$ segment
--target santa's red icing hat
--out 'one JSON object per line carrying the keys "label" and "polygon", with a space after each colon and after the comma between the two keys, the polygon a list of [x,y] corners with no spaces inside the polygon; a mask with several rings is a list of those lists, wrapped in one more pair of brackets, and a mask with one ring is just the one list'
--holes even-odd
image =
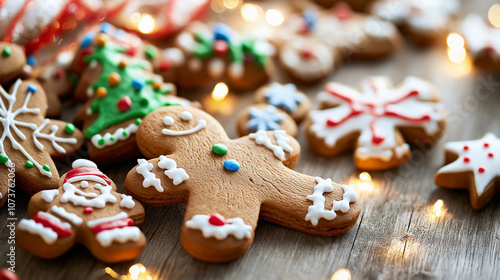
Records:
{"label": "santa's red icing hat", "polygon": [[111,180],[103,173],[98,169],[96,164],[89,160],[83,159],[79,159],[74,161],[72,165],[73,169],[67,173],[64,181],[65,183],[70,180],[73,181],[91,180],[92,181],[100,181],[99,178],[105,181],[107,185],[111,185]]}

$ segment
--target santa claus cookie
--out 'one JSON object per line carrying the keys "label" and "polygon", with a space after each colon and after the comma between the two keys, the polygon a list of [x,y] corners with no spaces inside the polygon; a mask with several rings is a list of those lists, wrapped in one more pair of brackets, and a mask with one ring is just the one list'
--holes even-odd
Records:
{"label": "santa claus cookie", "polygon": [[381,20],[373,16],[356,13],[352,11],[348,5],[342,3],[327,11],[321,11],[313,9],[306,10],[299,15],[293,15],[288,18],[286,23],[276,30],[276,35],[271,39],[279,48],[279,60],[285,71],[293,78],[301,82],[310,83],[317,82],[330,74],[343,60],[360,59],[377,59],[387,57],[400,47],[400,36],[398,31],[392,23]]}
{"label": "santa claus cookie", "polygon": [[274,130],[278,129],[285,130],[290,136],[296,137],[298,130],[297,123],[300,123],[311,109],[311,103],[309,99],[305,94],[298,90],[294,84],[280,84],[276,82],[264,86],[257,90],[254,99],[254,104],[247,107],[240,113],[237,122],[237,130],[241,136],[260,130]]}
{"label": "santa claus cookie", "polygon": [[233,88],[240,90],[251,90],[267,82],[271,69],[271,61],[270,56],[274,55],[274,47],[265,40],[247,36],[241,36],[226,25],[219,23],[215,24],[210,28],[200,22],[195,22],[176,38],[176,46],[182,50],[185,58],[184,64],[176,70],[176,83],[179,87],[186,88],[198,88],[216,81],[223,79]]}
{"label": "santa claus cookie", "polygon": [[48,190],[37,193],[31,198],[28,211],[32,219],[21,219],[16,228],[16,244],[25,250],[39,257],[50,259],[58,257],[65,253],[77,243],[81,243],[87,247],[95,257],[105,262],[117,262],[135,259],[140,254],[146,243],[145,237],[137,226],[143,223],[145,213],[143,206],[128,195],[117,193],[115,184],[105,175],[100,171],[94,163],[87,160],[76,160],[73,164],[73,169],[64,175],[60,180],[58,189]]}
{"label": "santa claus cookie", "polygon": [[135,142],[135,133],[142,118],[155,109],[160,107],[174,105],[190,105],[187,100],[175,96],[175,88],[172,84],[164,83],[161,77],[153,73],[151,64],[146,60],[136,57],[127,55],[124,47],[114,42],[107,33],[101,32],[95,36],[82,41],[82,49],[78,58],[82,62],[83,72],[80,77],[75,94],[78,99],[87,101],[75,120],[78,124],[83,123],[84,136],[90,141],[89,150],[89,157],[98,164],[107,164],[129,158],[134,158],[140,155]]}
{"label": "santa claus cookie", "polygon": [[12,80],[20,75],[26,62],[26,57],[22,48],[18,45],[4,42],[0,42],[0,83],[6,83]]}
{"label": "santa claus cookie", "polygon": [[360,211],[354,186],[338,185],[331,180],[308,176],[292,170],[299,158],[300,148],[298,142],[281,130],[267,131],[260,130],[247,136],[233,140],[229,139],[224,129],[213,117],[198,109],[190,107],[171,106],[158,109],[145,118],[137,133],[138,144],[143,154],[152,160],[139,159],[137,166],[128,173],[125,184],[127,192],[145,204],[161,206],[187,202],[181,240],[184,247],[195,258],[211,262],[223,262],[238,258],[251,246],[259,217],[293,229],[316,235],[330,236],[342,234],[354,226]]}
{"label": "santa claus cookie", "polygon": [[500,139],[496,137],[493,133],[487,133],[483,138],[475,140],[451,142],[445,143],[445,161],[447,165],[438,170],[435,176],[435,184],[442,187],[457,189],[468,189],[473,209],[478,210],[486,206],[492,199],[495,193],[500,190]]}
{"label": "santa claus cookie", "polygon": [[469,14],[462,23],[462,33],[466,42],[467,47],[474,60],[474,64],[480,68],[500,75],[500,28],[492,26],[488,19],[484,18],[477,14]]}
{"label": "santa claus cookie", "polygon": [[4,204],[7,198],[8,189],[16,185],[20,187],[30,195],[44,189],[56,188],[59,178],[59,174],[52,159],[63,159],[70,154],[76,151],[82,146],[84,138],[81,132],[72,124],[45,118],[47,102],[43,89],[35,81],[25,81],[17,80],[8,93],[0,86],[0,129],[2,129],[0,140],[0,206]]}
{"label": "santa claus cookie", "polygon": [[335,156],[347,150],[354,149],[354,159],[356,168],[366,170],[383,170],[403,165],[410,157],[410,149],[408,143],[414,143],[418,145],[431,145],[440,138],[445,126],[445,113],[440,100],[440,93],[433,85],[416,77],[408,76],[398,87],[393,87],[390,78],[379,76],[362,79],[359,90],[337,83],[328,83],[318,97],[320,109],[311,111],[306,122],[306,133],[312,150],[323,156]]}
{"label": "santa claus cookie", "polygon": [[459,8],[459,0],[377,0],[369,9],[371,13],[383,19],[391,21],[398,25],[402,30],[410,39],[413,43],[419,46],[427,46],[438,42],[444,39],[450,28],[454,16],[457,12]]}

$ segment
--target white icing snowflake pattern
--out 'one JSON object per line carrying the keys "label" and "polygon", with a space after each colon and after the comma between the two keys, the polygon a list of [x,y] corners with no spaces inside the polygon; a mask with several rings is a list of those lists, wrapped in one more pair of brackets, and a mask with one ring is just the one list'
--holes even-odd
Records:
{"label": "white icing snowflake pattern", "polygon": [[280,129],[280,123],[285,119],[286,115],[282,113],[277,113],[277,108],[271,105],[270,105],[261,110],[255,107],[250,107],[249,113],[250,119],[247,124],[247,128],[251,131],[255,131],[264,130],[264,131],[271,130],[275,130]]}
{"label": "white icing snowflake pattern", "polygon": [[297,89],[295,85],[290,83],[288,84],[282,85],[278,83],[274,82],[269,87],[265,92],[264,95],[268,100],[271,105],[281,108],[290,113],[295,112],[298,104],[302,103],[304,96],[297,92]]}
{"label": "white icing snowflake pattern", "polygon": [[319,94],[320,103],[339,105],[329,109],[311,111],[310,115],[312,122],[310,129],[317,137],[324,139],[326,145],[333,147],[340,138],[351,133],[360,132],[355,153],[357,157],[364,159],[372,157],[387,161],[394,157],[401,158],[410,150],[408,144],[396,145],[396,132],[397,127],[416,127],[423,128],[428,135],[433,135],[439,132],[439,121],[443,120],[444,114],[441,103],[434,101],[433,90],[431,85],[415,77],[408,76],[400,87],[392,88],[387,78],[379,76],[366,79],[361,82],[361,92],[337,83],[330,83],[325,86],[325,91]]}
{"label": "white icing snowflake pattern", "polygon": [[445,166],[438,170],[437,174],[450,173],[460,173],[469,171],[473,172],[476,192],[479,196],[483,193],[486,187],[496,178],[500,178],[500,140],[494,133],[487,133],[483,138],[475,140],[465,141],[449,142],[445,144],[445,150],[456,154],[460,157],[453,162]]}
{"label": "white icing snowflake pattern", "polygon": [[[39,138],[49,140],[56,151],[63,153],[66,151],[58,143],[64,143],[77,144],[76,138],[64,138],[55,136],[59,128],[55,124],[51,128],[51,134],[46,134],[41,132],[49,123],[50,119],[45,119],[43,123],[39,126],[33,123],[16,120],[16,117],[25,114],[41,114],[40,108],[28,108],[27,106],[33,94],[36,94],[36,87],[31,84],[28,88],[28,93],[21,108],[15,110],[13,109],[18,92],[19,87],[22,82],[19,78],[14,84],[12,94],[8,93],[0,86],[0,93],[3,98],[0,98],[0,122],[3,127],[3,132],[0,141],[0,155],[8,160],[4,163],[9,166],[11,162],[5,150],[4,143],[8,138],[14,149],[20,151],[28,161],[29,161],[38,169],[40,173],[48,177],[52,177],[52,173],[47,165],[43,165],[37,162],[23,147],[15,138],[13,133],[22,140],[28,139],[17,126],[24,127],[33,130],[33,141],[38,149],[43,150],[44,146],[40,143]],[[4,103],[4,98],[7,102],[7,104]]]}

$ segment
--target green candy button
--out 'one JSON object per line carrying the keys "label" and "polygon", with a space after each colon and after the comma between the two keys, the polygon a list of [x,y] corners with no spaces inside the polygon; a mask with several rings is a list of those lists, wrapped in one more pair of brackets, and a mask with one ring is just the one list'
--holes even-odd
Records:
{"label": "green candy button", "polygon": [[45,165],[42,167],[43,169],[44,170],[47,172],[50,172],[50,167],[48,165]]}
{"label": "green candy button", "polygon": [[7,162],[8,162],[9,158],[5,155],[4,154],[0,154],[0,163],[3,164]]}
{"label": "green candy button", "polygon": [[12,51],[10,47],[4,47],[2,51],[2,54],[7,57],[9,57],[10,56]]}
{"label": "green candy button", "polygon": [[70,123],[68,123],[65,127],[65,131],[66,133],[71,135],[74,134],[75,130],[75,128],[74,124]]}
{"label": "green candy button", "polygon": [[29,161],[26,161],[25,165],[27,166],[25,167],[32,168],[33,168],[34,165],[33,162],[32,162],[28,160]]}
{"label": "green candy button", "polygon": [[215,154],[219,155],[223,155],[227,154],[228,150],[227,146],[226,146],[222,144],[216,144],[212,146],[212,150]]}

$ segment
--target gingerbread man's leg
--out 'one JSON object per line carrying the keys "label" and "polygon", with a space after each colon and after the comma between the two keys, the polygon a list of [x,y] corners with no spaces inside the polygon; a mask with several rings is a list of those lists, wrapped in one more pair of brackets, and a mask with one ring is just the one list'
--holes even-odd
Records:
{"label": "gingerbread man's leg", "polygon": [[[138,227],[134,226],[126,226],[126,227],[100,231],[95,233],[86,235],[89,238],[83,242],[92,254],[97,258],[103,261],[112,263],[135,259],[142,251],[146,243],[145,237]],[[83,229],[87,231],[91,229]]]}
{"label": "gingerbread man's leg", "polygon": [[41,257],[48,259],[56,258],[62,255],[75,245],[75,241],[76,233],[69,223],[64,222],[50,213],[40,211],[31,219],[23,219],[16,225],[16,243],[18,246],[35,255]]}
{"label": "gingerbread man's leg", "polygon": [[252,189],[242,186],[241,191],[236,193],[232,189],[235,186],[231,186],[221,178],[220,184],[208,184],[201,188],[191,189],[189,200],[186,207],[185,218],[182,230],[181,239],[182,244],[186,251],[198,259],[211,262],[223,262],[235,259],[245,253],[250,247],[253,241],[255,228],[256,228],[260,210],[260,195],[256,196]]}

